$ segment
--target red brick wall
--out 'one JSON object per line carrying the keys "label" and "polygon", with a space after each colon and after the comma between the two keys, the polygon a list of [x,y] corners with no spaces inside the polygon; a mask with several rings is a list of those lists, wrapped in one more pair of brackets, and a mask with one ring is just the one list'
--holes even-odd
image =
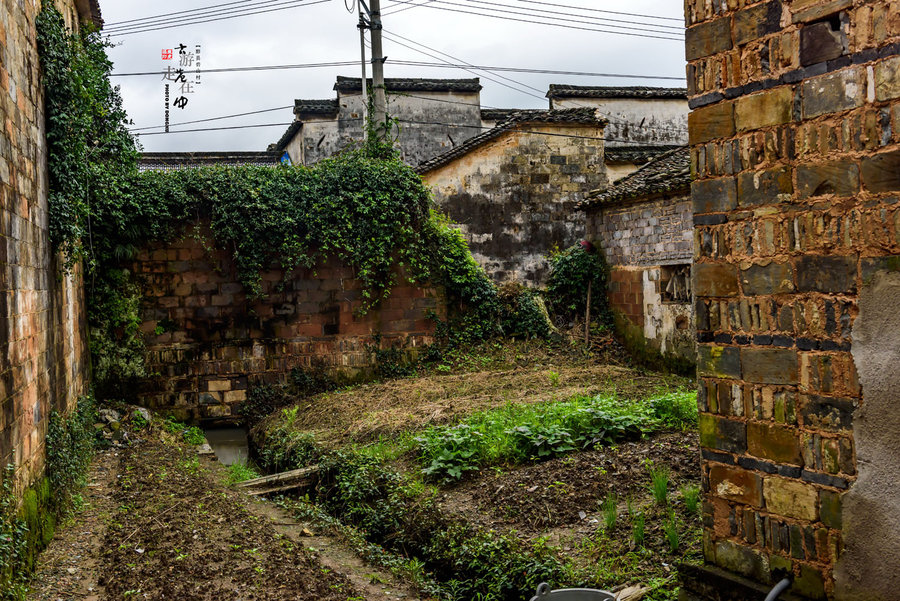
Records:
{"label": "red brick wall", "polygon": [[[863,471],[879,464],[892,467],[879,473],[894,489],[899,485],[896,449],[869,448],[870,456],[863,462],[859,435],[872,420],[900,437],[895,408],[866,416],[864,410],[877,399],[859,376],[857,323],[860,318],[860,298],[880,275],[897,271],[900,235],[896,198],[900,185],[900,17],[896,0],[791,0],[710,2],[686,0],[690,138],[692,147],[696,311],[699,343],[700,423],[704,486],[704,552],[708,564],[768,586],[786,573],[793,577],[792,593],[811,599],[895,599],[898,591],[896,502],[861,492],[873,490]],[[882,375],[900,383],[894,371],[881,369]],[[853,562],[841,581],[839,566]],[[847,499],[857,496],[853,511],[848,512]],[[869,536],[858,535],[868,522]],[[756,594],[728,599],[762,598]]]}
{"label": "red brick wall", "polygon": [[[16,466],[18,488],[30,485],[42,472],[45,459],[44,443],[49,415],[52,410],[67,411],[87,388],[88,359],[85,332],[84,305],[80,274],[62,278],[56,258],[51,255],[47,218],[46,147],[43,112],[43,100],[35,35],[36,2],[0,2],[0,45],[4,58],[0,62],[0,125],[3,129],[0,145],[0,324],[0,468],[10,463]],[[59,6],[71,22],[75,13],[72,2],[58,2]]]}
{"label": "red brick wall", "polygon": [[621,268],[614,266],[611,268],[608,292],[610,305],[613,310],[620,312],[634,325],[643,328],[644,324],[643,297],[643,268]]}
{"label": "red brick wall", "polygon": [[351,268],[333,259],[313,269],[296,269],[282,286],[283,272],[276,269],[262,274],[263,298],[250,301],[238,280],[230,253],[205,250],[204,244],[190,235],[169,245],[152,247],[140,253],[133,269],[143,282],[142,327],[147,343],[146,359],[148,372],[161,374],[145,381],[139,392],[140,400],[149,407],[171,411],[185,419],[228,418],[237,416],[249,384],[282,381],[292,368],[323,369],[338,378],[353,379],[369,374],[374,362],[366,347],[377,333],[382,336],[382,346],[401,345],[413,351],[433,341],[434,324],[427,316],[432,311],[443,315],[443,305],[438,290],[411,285],[399,274],[398,284],[379,308],[361,317],[355,313],[362,307],[362,289]]}

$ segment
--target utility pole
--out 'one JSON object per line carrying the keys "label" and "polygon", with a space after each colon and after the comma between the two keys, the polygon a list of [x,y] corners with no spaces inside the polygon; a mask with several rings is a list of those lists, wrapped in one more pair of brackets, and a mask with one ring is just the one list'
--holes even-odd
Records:
{"label": "utility pole", "polygon": [[368,108],[368,100],[366,80],[367,80],[366,65],[365,40],[365,30],[368,26],[363,14],[363,9],[360,3],[359,10],[359,21],[358,26],[360,37],[361,61],[361,66],[362,76],[361,81],[362,115],[362,119],[363,131],[366,131],[366,120]]}
{"label": "utility pole", "polygon": [[[384,81],[384,59],[382,45],[382,26],[380,8],[380,0],[371,0],[371,9],[366,5],[365,0],[359,0],[361,10],[365,10],[369,18],[368,27],[371,32],[373,87],[373,99],[374,109],[371,117],[376,131],[381,138],[386,134],[384,126],[387,117],[386,112],[386,97]],[[364,23],[361,12],[360,13],[361,25]],[[362,85],[365,92],[365,77]]]}

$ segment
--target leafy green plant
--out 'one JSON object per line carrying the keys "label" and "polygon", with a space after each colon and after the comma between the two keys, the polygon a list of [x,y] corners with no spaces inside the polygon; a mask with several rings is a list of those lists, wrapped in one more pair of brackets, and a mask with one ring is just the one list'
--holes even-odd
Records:
{"label": "leafy green plant", "polygon": [[611,530],[614,528],[618,515],[617,500],[614,493],[610,492],[604,499],[601,505],[601,509],[603,517],[604,526],[606,530]]}
{"label": "leafy green plant", "polygon": [[498,293],[500,304],[500,325],[504,335],[515,338],[545,338],[550,335],[552,327],[543,300],[538,291],[528,288],[517,282],[509,282],[500,286]]}
{"label": "leafy green plant", "polygon": [[589,283],[591,290],[591,313],[592,319],[604,324],[611,324],[611,319],[606,292],[609,268],[600,252],[594,251],[590,245],[586,243],[570,247],[562,251],[551,254],[549,258],[551,268],[546,287],[546,298],[552,314],[566,320],[572,320],[585,316]]}
{"label": "leafy green plant", "polygon": [[639,546],[643,544],[645,537],[646,515],[642,512],[636,512],[632,518],[632,538],[635,544]]}
{"label": "leafy green plant", "polygon": [[560,382],[560,374],[552,370],[548,372],[548,379],[551,386],[555,387],[559,386]]}
{"label": "leafy green plant", "polygon": [[665,427],[680,429],[696,428],[698,420],[697,390],[685,390],[659,395],[652,400],[654,415],[659,419]]}
{"label": "leafy green plant", "polygon": [[0,601],[24,601],[27,591],[27,574],[26,570],[28,529],[25,521],[19,517],[18,502],[13,490],[13,483],[15,472],[13,465],[9,465],[4,469],[0,483]]}
{"label": "leafy green plant", "polygon": [[232,485],[249,480],[260,477],[260,474],[251,466],[246,462],[236,462],[227,466],[227,470],[226,485]]}
{"label": "leafy green plant", "polygon": [[668,501],[668,489],[670,477],[669,471],[664,467],[654,467],[651,465],[649,470],[651,479],[651,492],[656,503],[660,505],[666,505]]}
{"label": "leafy green plant", "polygon": [[683,500],[686,508],[690,513],[694,514],[699,511],[700,491],[699,487],[695,485],[685,485],[681,490]]}
{"label": "leafy green plant", "polygon": [[185,429],[182,434],[184,441],[191,445],[203,445],[206,440],[203,430],[195,426],[192,426]]}

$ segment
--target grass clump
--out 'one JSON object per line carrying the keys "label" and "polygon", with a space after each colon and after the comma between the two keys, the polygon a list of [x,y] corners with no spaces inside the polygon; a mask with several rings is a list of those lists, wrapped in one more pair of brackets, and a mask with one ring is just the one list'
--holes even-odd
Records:
{"label": "grass clump", "polygon": [[601,505],[604,526],[606,530],[611,530],[614,528],[617,518],[618,513],[616,496],[612,493],[608,493]]}
{"label": "grass clump", "polygon": [[226,485],[230,486],[242,482],[262,476],[253,467],[246,462],[236,462],[227,466],[227,470]]}
{"label": "grass clump", "polygon": [[635,544],[639,546],[643,544],[645,537],[646,515],[642,512],[636,512],[632,518],[632,537]]}
{"label": "grass clump", "polygon": [[649,468],[651,480],[651,491],[655,502],[659,505],[666,505],[668,500],[668,489],[670,477],[669,471],[663,467],[653,467],[652,464]]}
{"label": "grass clump", "polygon": [[675,553],[678,549],[680,540],[677,521],[674,512],[670,512],[667,519],[663,523],[663,530],[665,538],[671,553]]}
{"label": "grass clump", "polygon": [[695,485],[686,485],[681,490],[684,503],[687,510],[691,513],[697,513],[699,510],[700,488]]}

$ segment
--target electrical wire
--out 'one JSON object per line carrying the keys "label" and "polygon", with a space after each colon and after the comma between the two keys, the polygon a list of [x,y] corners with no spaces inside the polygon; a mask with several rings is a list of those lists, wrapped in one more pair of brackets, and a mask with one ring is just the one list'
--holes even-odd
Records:
{"label": "electrical wire", "polygon": [[[585,24],[595,24],[605,26],[606,23],[623,23],[629,25],[642,25],[656,29],[646,29],[617,25],[622,29],[641,31],[649,31],[674,35],[684,33],[684,26],[678,26],[647,23],[635,21],[586,15],[575,15],[546,9],[522,7],[514,7],[537,14],[526,13],[522,16],[531,16]],[[486,0],[466,0],[466,2],[495,7],[515,8],[508,4],[500,4]],[[483,9],[502,13],[521,14],[514,10],[502,10],[498,8],[487,8]],[[585,21],[580,19],[588,19],[598,22]],[[567,17],[579,17],[579,19],[573,19]]]}
{"label": "electrical wire", "polygon": [[143,29],[118,32],[112,32],[107,35],[113,37],[144,33],[163,29],[167,29],[231,19],[268,13],[330,2],[332,0],[317,0],[313,1],[299,0],[291,0],[291,4],[287,6],[281,6],[277,8],[272,8],[231,15],[188,22],[162,25]]}
{"label": "electrical wire", "polygon": [[238,15],[238,13],[248,13],[258,10],[302,2],[304,0],[264,0],[251,3],[246,3],[242,6],[202,13],[185,17],[171,17],[140,23],[112,26],[104,28],[104,32],[110,34],[141,30],[158,26],[192,22],[204,19],[226,15]]}
{"label": "electrical wire", "polygon": [[560,8],[565,8],[586,11],[614,14],[625,16],[630,16],[644,18],[675,21],[684,24],[683,18],[641,14],[613,11],[602,9],[569,5],[565,5],[535,0],[515,0],[519,2],[540,5],[545,5]]}
{"label": "electrical wire", "polygon": [[[542,21],[538,21],[469,10],[464,10],[457,8],[448,8],[444,6],[440,6],[437,4],[448,4],[454,6],[469,6],[448,2],[444,0],[434,0],[428,4],[414,5],[446,11],[473,15],[490,17],[504,20],[543,25],[547,25],[570,29],[614,34],[626,36],[668,40],[683,42],[683,38],[627,32],[608,29],[602,29]],[[409,0],[394,0],[398,3],[403,4],[415,4]]]}
{"label": "electrical wire", "polygon": [[[410,5],[401,8],[397,8],[396,10],[390,10],[387,12],[382,12],[382,17],[394,14],[405,11],[410,9],[419,7],[434,1],[435,0],[425,0],[422,4]],[[397,5],[395,4],[390,6],[393,9]]]}
{"label": "electrical wire", "polygon": [[[295,108],[293,104],[288,106],[276,107],[273,108],[215,117],[169,124],[171,126],[179,126],[221,120],[270,112]],[[148,126],[128,129],[129,131],[134,132],[150,129],[164,128],[165,124],[161,126]]]}
{"label": "electrical wire", "polygon": [[[115,22],[105,23],[105,27],[116,27],[124,24],[142,21],[156,20],[160,18],[196,12],[202,12],[228,6],[240,4],[246,4],[246,0],[238,0],[230,2],[192,9],[143,17]],[[271,2],[278,1],[276,0],[268,0]]]}

